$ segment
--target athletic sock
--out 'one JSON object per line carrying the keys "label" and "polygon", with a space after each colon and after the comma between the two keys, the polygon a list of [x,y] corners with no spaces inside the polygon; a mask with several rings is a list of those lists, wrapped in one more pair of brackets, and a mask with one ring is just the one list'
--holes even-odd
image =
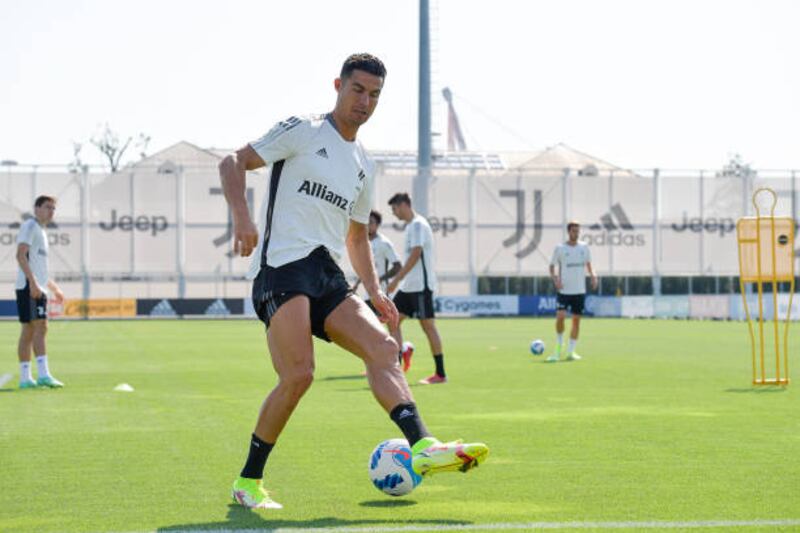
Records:
{"label": "athletic sock", "polygon": [[411,447],[423,438],[431,436],[424,424],[417,410],[415,403],[410,402],[397,405],[390,413],[390,417],[397,425],[405,437]]}
{"label": "athletic sock", "polygon": [[32,372],[32,366],[30,360],[25,362],[20,362],[20,381],[33,381]]}
{"label": "athletic sock", "polygon": [[563,333],[558,333],[557,336],[557,346],[561,346],[563,343]]}
{"label": "athletic sock", "polygon": [[446,377],[445,370],[444,372],[443,353],[433,355],[435,361],[436,369],[436,374],[441,377]]}
{"label": "athletic sock", "polygon": [[275,444],[266,443],[254,434],[252,435],[248,457],[244,467],[240,475],[245,478],[254,479],[262,479],[265,466],[268,457]]}
{"label": "athletic sock", "polygon": [[568,346],[568,353],[570,354],[574,352],[575,347],[577,343],[577,339],[574,339],[570,338]]}
{"label": "athletic sock", "polygon": [[36,356],[36,360],[37,366],[38,377],[42,378],[43,377],[51,377],[48,366],[47,355],[43,353],[43,355]]}

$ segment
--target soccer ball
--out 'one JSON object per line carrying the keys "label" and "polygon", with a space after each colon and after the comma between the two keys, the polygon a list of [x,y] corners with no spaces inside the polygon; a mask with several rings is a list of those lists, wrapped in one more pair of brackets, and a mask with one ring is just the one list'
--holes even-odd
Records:
{"label": "soccer ball", "polygon": [[541,339],[537,339],[532,341],[530,345],[530,350],[532,354],[537,356],[543,354],[545,350],[545,343]]}
{"label": "soccer ball", "polygon": [[413,352],[415,348],[413,344],[414,343],[408,342],[410,341],[406,341],[402,343],[401,351],[404,353],[410,350],[412,352]]}
{"label": "soccer ball", "polygon": [[421,477],[412,470],[411,450],[407,440],[403,439],[389,439],[378,444],[371,454],[369,461],[369,477],[374,486],[386,494],[393,496],[400,496],[408,494],[422,481]]}

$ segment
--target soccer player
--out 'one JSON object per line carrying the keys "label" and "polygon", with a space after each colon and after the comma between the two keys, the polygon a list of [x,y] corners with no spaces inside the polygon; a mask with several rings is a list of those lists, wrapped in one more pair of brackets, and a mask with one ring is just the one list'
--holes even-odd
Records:
{"label": "soccer player", "polygon": [[[378,231],[382,221],[382,214],[376,210],[371,210],[368,227],[368,236],[374,261],[374,266],[381,285],[381,289],[385,291],[389,280],[400,270],[401,264],[391,241]],[[409,371],[413,349],[410,344],[403,349],[402,343],[398,358],[405,372]],[[367,293],[365,301],[368,307],[378,314]],[[356,292],[361,282],[359,278],[352,289]]]}
{"label": "soccer player", "polygon": [[[356,137],[359,128],[369,119],[378,103],[386,73],[383,63],[370,54],[354,54],[346,59],[333,85],[338,95],[332,113],[306,118],[291,117],[277,124],[262,137],[223,159],[219,167],[224,194],[232,213],[234,229],[234,251],[248,257],[257,247],[253,270],[257,270],[252,293],[254,308],[267,329],[266,340],[278,383],[263,402],[249,445],[249,453],[240,477],[233,482],[233,500],[248,508],[281,508],[268,494],[262,482],[266,461],[296,406],[313,381],[314,361],[312,335],[342,347],[364,360],[372,393],[412,446],[412,467],[421,475],[450,471],[467,471],[487,457],[488,449],[485,444],[443,443],[432,437],[423,422],[397,360],[398,345],[381,325],[381,321],[396,324],[398,311],[380,287],[370,250],[367,228],[375,169]],[[272,165],[262,239],[250,217],[245,196],[245,173],[268,164]],[[346,251],[380,318],[367,307],[361,299],[353,295],[337,262]]]}
{"label": "soccer player", "polygon": [[580,320],[584,311],[586,287],[584,270],[588,271],[591,278],[592,289],[596,290],[599,281],[592,268],[590,250],[586,244],[577,242],[580,232],[580,226],[578,222],[572,221],[567,224],[568,240],[556,247],[549,267],[551,277],[557,291],[556,324],[557,341],[554,353],[546,358],[546,362],[555,362],[559,361],[562,349],[566,312],[570,311],[572,315],[572,323],[569,342],[567,350],[566,360],[573,361],[582,359],[575,351],[579,333]]}
{"label": "soccer player", "polygon": [[[399,322],[408,317],[419,319],[422,328],[426,335],[435,363],[435,373],[419,382],[426,385],[446,383],[447,379],[445,372],[441,339],[435,324],[435,316],[433,304],[433,293],[436,289],[436,276],[433,268],[434,258],[432,230],[426,219],[413,211],[411,197],[406,193],[397,193],[388,201],[394,215],[400,220],[406,223],[405,232],[405,263],[388,286],[389,295],[400,287],[393,300],[399,313]],[[397,343],[402,346],[402,334],[399,323],[395,327],[390,326],[390,330]]]}
{"label": "soccer player", "polygon": [[[34,205],[34,216],[23,222],[17,236],[17,252],[16,256],[19,267],[16,283],[16,297],[19,320],[22,326],[18,346],[18,357],[20,365],[20,374],[19,389],[29,389],[38,387],[59,388],[64,386],[62,382],[53,377],[49,370],[46,345],[48,289],[52,291],[56,302],[63,303],[63,293],[57,284],[49,277],[48,264],[48,256],[49,246],[45,228],[54,219],[56,200],[52,197],[43,195],[36,198]],[[31,364],[31,350],[36,355],[37,379],[33,380]]]}

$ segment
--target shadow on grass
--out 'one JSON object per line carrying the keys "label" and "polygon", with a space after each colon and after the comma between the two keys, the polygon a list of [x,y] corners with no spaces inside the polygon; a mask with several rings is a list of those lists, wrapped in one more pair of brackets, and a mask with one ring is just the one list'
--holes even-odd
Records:
{"label": "shadow on grass", "polygon": [[373,526],[390,524],[424,525],[424,524],[457,526],[471,524],[471,522],[456,520],[416,520],[344,519],[333,517],[323,517],[306,520],[292,520],[280,518],[280,514],[287,512],[283,510],[268,510],[254,511],[243,507],[237,504],[228,504],[227,521],[204,523],[192,523],[161,527],[156,530],[162,532],[196,531],[201,530],[210,531],[248,529],[257,529],[268,532],[283,528],[329,528],[353,526]]}
{"label": "shadow on grass", "polygon": [[407,507],[417,505],[417,502],[413,500],[401,499],[393,499],[389,500],[376,500],[364,501],[359,503],[360,506],[380,508],[392,508]]}
{"label": "shadow on grass", "polygon": [[752,387],[748,388],[730,388],[725,390],[725,392],[732,393],[781,393],[786,391],[786,387]]}
{"label": "shadow on grass", "polygon": [[332,381],[355,380],[366,380],[366,376],[359,374],[354,375],[349,375],[329,376],[322,378],[317,378],[317,381]]}

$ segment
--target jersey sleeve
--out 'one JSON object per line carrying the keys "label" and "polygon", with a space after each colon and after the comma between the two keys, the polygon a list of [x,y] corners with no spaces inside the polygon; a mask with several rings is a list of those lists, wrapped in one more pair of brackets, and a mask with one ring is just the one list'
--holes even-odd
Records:
{"label": "jersey sleeve", "polygon": [[17,244],[26,244],[30,246],[33,244],[34,235],[33,231],[36,224],[35,219],[27,219],[21,226],[16,240]]}
{"label": "jersey sleeve", "polygon": [[374,190],[374,175],[371,171],[364,178],[365,183],[355,200],[352,208],[350,211],[350,219],[362,224],[368,224],[370,211],[372,207],[372,203]]}
{"label": "jersey sleeve", "polygon": [[561,250],[561,246],[557,246],[554,251],[551,259],[550,264],[551,266],[555,266],[559,264],[560,262]]}
{"label": "jersey sleeve", "polygon": [[411,248],[420,247],[425,244],[425,237],[423,229],[423,225],[417,220],[415,220],[410,223],[408,230],[408,246]]}
{"label": "jersey sleeve", "polygon": [[310,121],[293,116],[275,124],[263,137],[249,143],[265,163],[269,164],[291,157],[297,153],[310,127]]}

